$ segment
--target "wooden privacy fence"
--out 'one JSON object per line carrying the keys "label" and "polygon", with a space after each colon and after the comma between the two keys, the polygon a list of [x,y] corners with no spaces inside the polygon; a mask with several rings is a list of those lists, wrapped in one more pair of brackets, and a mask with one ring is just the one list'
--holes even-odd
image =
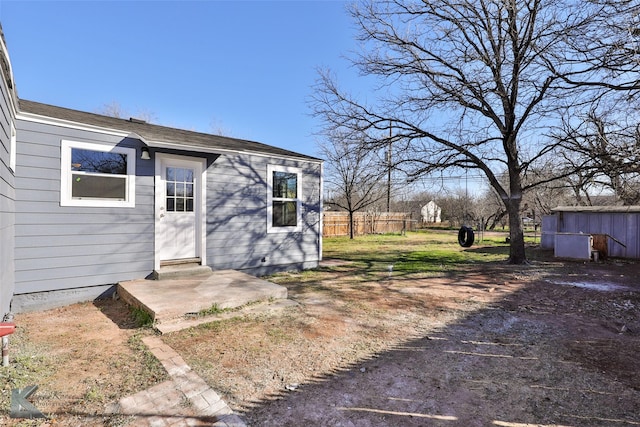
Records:
{"label": "wooden privacy fence", "polygon": [[[382,213],[356,212],[354,215],[354,235],[378,234],[391,233],[401,233],[407,231],[414,231],[417,225],[417,221],[412,219],[410,214],[406,213]],[[347,212],[323,212],[323,237],[344,236],[349,236],[349,216]]]}

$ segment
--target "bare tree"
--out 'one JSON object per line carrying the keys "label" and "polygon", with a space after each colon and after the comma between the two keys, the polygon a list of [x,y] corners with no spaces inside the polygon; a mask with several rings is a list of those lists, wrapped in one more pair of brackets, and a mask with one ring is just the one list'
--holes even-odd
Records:
{"label": "bare tree", "polygon": [[215,135],[231,137],[233,135],[230,129],[229,129],[225,126],[224,125],[222,121],[217,119],[215,117],[211,119],[210,124],[211,133]]}
{"label": "bare tree", "polygon": [[124,110],[120,104],[116,101],[112,101],[111,103],[105,104],[99,109],[96,112],[99,114],[111,117],[118,118],[125,118],[126,114]]}
{"label": "bare tree", "polygon": [[451,190],[448,194],[439,197],[437,204],[441,207],[441,216],[443,221],[447,221],[453,226],[470,225],[477,222],[476,211],[476,202],[474,198],[469,196],[467,192],[463,189]]}
{"label": "bare tree", "polygon": [[[485,175],[508,212],[510,235],[510,263],[526,263],[523,229],[520,216],[523,192],[549,181],[569,175],[573,172],[563,168],[561,175],[552,178],[528,176],[529,172],[558,150],[558,140],[542,136],[565,105],[582,105],[589,101],[582,91],[571,91],[576,85],[572,79],[581,63],[570,41],[573,36],[583,36],[588,28],[596,25],[604,9],[596,2],[565,0],[439,0],[424,2],[405,0],[366,1],[350,10],[359,30],[359,38],[365,50],[352,60],[363,74],[378,77],[381,83],[375,101],[364,102],[342,91],[330,72],[321,72],[314,100],[314,112],[323,119],[326,128],[346,128],[368,135],[361,145],[375,148],[386,145],[390,138],[381,138],[393,123],[395,168],[415,177],[450,168],[474,169]],[[596,79],[598,69],[595,63],[580,76]],[[498,177],[503,171],[508,178],[505,184]]]}
{"label": "bare tree", "polygon": [[118,101],[112,101],[111,103],[105,104],[99,109],[98,108],[97,113],[107,116],[116,118],[127,119],[131,117],[150,123],[155,122],[157,119],[154,113],[149,110],[138,110],[134,115],[130,115],[121,105]]}
{"label": "bare tree", "polygon": [[[574,28],[570,37],[566,38],[566,49],[557,52],[550,58],[548,63],[551,68],[557,71],[557,75],[565,84],[585,90],[590,88],[599,91],[600,95],[612,92],[624,92],[626,98],[635,97],[640,93],[640,5],[637,0],[588,0],[576,3],[590,10],[580,25]],[[562,68],[557,64],[563,64]]]}
{"label": "bare tree", "polygon": [[594,199],[603,200],[589,193],[607,188],[612,190],[617,201],[627,205],[640,203],[640,169],[636,166],[640,148],[638,96],[640,92],[640,3],[632,0],[590,0],[589,3],[600,9],[596,19],[590,20],[582,30],[567,40],[572,54],[560,58],[570,65],[571,72],[558,74],[564,84],[591,94],[592,103],[574,105],[567,110],[560,128],[554,133],[566,149],[562,155],[576,172],[568,178],[579,204],[591,204]]}
{"label": "bare tree", "polygon": [[485,229],[494,230],[499,225],[506,225],[507,212],[503,203],[494,190],[491,188],[485,191],[481,196],[478,202],[481,219],[484,220],[483,225]]}
{"label": "bare tree", "polygon": [[624,205],[632,205],[640,203],[640,124],[634,121],[629,122],[629,114],[631,110],[623,112],[624,117],[610,109],[608,114],[603,112],[603,108],[590,111],[581,121],[575,120],[565,122],[562,135],[559,139],[570,154],[566,156],[571,161],[582,165],[580,173],[576,178],[577,182],[585,183],[584,177],[588,176],[587,183],[603,188],[609,188],[620,202]]}
{"label": "bare tree", "polygon": [[365,209],[381,201],[386,197],[385,180],[386,174],[378,156],[373,152],[350,140],[337,132],[328,137],[327,141],[319,146],[321,154],[326,160],[325,175],[325,187],[331,194],[327,201],[348,212],[349,220],[350,238],[354,239],[354,213]]}

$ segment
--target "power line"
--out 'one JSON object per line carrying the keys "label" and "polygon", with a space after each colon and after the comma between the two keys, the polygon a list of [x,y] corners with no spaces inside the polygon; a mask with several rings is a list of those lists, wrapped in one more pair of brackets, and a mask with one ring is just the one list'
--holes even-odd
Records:
{"label": "power line", "polygon": [[452,176],[430,177],[420,177],[413,179],[405,180],[412,183],[415,182],[429,181],[434,182],[439,181],[437,182],[450,181],[457,181],[461,182],[464,180],[479,182],[486,182],[488,181],[486,177],[482,175],[470,175],[466,178],[463,174],[459,176]]}

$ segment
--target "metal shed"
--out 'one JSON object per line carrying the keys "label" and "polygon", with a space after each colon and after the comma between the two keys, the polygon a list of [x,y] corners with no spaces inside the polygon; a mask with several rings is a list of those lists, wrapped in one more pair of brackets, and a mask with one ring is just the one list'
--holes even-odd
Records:
{"label": "metal shed", "polygon": [[572,206],[568,207],[558,207],[552,210],[553,215],[543,217],[542,238],[542,247],[549,249],[556,249],[562,245],[562,241],[573,238],[570,236],[585,235],[590,236],[593,243],[593,249],[597,250],[604,256],[625,258],[640,259],[640,206]]}

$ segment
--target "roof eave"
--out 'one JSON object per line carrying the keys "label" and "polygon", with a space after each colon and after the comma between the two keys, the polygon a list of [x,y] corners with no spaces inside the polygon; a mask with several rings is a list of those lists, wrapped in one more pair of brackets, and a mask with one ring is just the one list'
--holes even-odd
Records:
{"label": "roof eave", "polygon": [[636,205],[630,205],[628,206],[559,206],[550,210],[553,212],[590,212],[613,213],[640,213],[640,206]]}
{"label": "roof eave", "polygon": [[136,133],[132,132],[128,136],[140,140],[146,145],[151,148],[159,149],[176,150],[193,152],[217,154],[249,154],[257,156],[266,157],[301,160],[306,162],[317,163],[323,163],[323,159],[314,159],[304,156],[286,155],[282,154],[266,153],[248,150],[235,150],[216,147],[207,147],[186,143],[179,143],[163,141],[153,140],[148,139]]}
{"label": "roof eave", "polygon": [[217,147],[210,147],[182,142],[178,143],[172,142],[153,140],[144,137],[137,132],[114,128],[94,125],[30,112],[18,111],[16,118],[28,121],[46,124],[51,124],[63,127],[90,131],[113,135],[138,139],[151,148],[168,149],[205,153],[222,154],[246,154],[283,159],[289,159],[322,164],[324,160],[302,155],[288,154],[264,153],[259,151],[247,150],[236,150]]}

